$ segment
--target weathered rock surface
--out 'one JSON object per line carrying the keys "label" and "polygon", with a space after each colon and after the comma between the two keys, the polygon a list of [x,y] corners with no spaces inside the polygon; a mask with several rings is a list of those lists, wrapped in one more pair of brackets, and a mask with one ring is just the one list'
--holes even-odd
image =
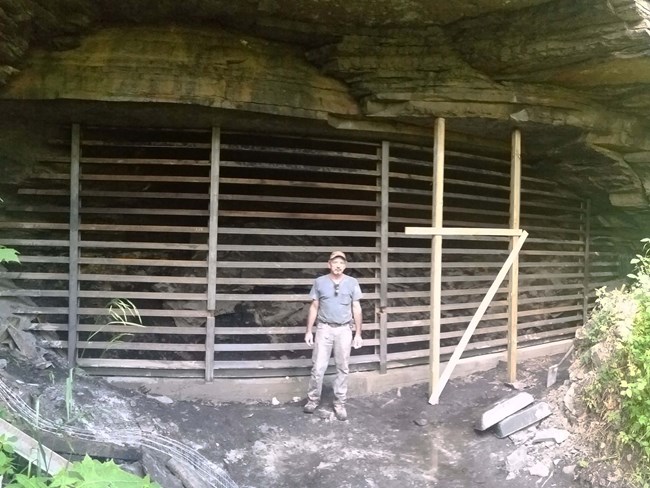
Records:
{"label": "weathered rock surface", "polygon": [[[0,0],[0,85],[5,87],[0,96],[7,100],[73,100],[160,103],[322,120],[337,128],[401,132],[428,137],[433,117],[446,116],[449,128],[479,137],[487,134],[507,141],[508,132],[517,125],[524,133],[526,161],[542,165],[575,190],[588,194],[599,189],[607,193],[615,206],[634,209],[647,207],[650,188],[648,120],[650,71],[650,4],[645,0],[522,0],[514,1],[492,0],[445,2],[387,0],[382,2],[299,1],[287,6],[273,0],[230,2],[221,0],[169,1],[49,0]],[[94,110],[82,113],[92,123],[105,115]],[[81,114],[73,111],[69,118],[79,121]]]}

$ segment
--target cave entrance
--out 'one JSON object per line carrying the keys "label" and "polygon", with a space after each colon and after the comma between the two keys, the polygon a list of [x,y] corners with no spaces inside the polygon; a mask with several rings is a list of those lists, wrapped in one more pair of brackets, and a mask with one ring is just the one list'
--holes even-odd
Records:
{"label": "cave entrance", "polygon": [[[38,170],[18,187],[7,189],[4,227],[13,233],[5,243],[20,249],[23,263],[0,274],[14,285],[3,294],[21,300],[15,312],[33,318],[32,329],[41,330],[46,347],[67,350],[69,358],[93,374],[147,376],[228,377],[308,374],[311,350],[302,342],[311,280],[324,272],[327,255],[333,249],[344,249],[350,260],[348,271],[360,281],[364,294],[364,347],[352,353],[352,368],[382,370],[428,362],[431,238],[404,235],[405,226],[430,226],[432,214],[432,147],[397,142],[305,137],[211,129],[201,130],[74,126],[57,142],[60,152],[41,161]],[[571,338],[587,312],[587,291],[609,275],[592,271],[598,263],[588,261],[589,205],[523,164],[520,225],[531,234],[520,256],[518,328],[520,347]],[[510,166],[509,155],[480,154],[451,143],[446,150],[444,227],[508,227]],[[449,357],[509,250],[506,236],[446,239],[442,268],[441,359]],[[464,352],[464,357],[506,350],[507,288],[500,289]],[[142,326],[111,322],[106,310],[110,300],[129,300],[142,318]]]}

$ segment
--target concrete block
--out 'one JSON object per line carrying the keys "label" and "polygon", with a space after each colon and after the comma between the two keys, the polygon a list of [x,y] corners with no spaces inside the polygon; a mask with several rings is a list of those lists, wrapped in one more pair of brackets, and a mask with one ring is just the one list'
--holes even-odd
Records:
{"label": "concrete block", "polygon": [[566,440],[569,436],[569,432],[567,430],[555,428],[551,428],[538,431],[532,441],[533,444],[547,442],[555,442],[556,444],[560,444]]}
{"label": "concrete block", "polygon": [[494,430],[497,437],[502,438],[536,423],[551,415],[551,410],[549,405],[543,401],[529,406],[517,412],[502,420],[496,424]]}
{"label": "concrete block", "polygon": [[532,395],[526,392],[521,392],[510,396],[491,405],[481,416],[475,425],[475,429],[481,431],[485,430],[501,421],[516,412],[533,403],[534,399]]}

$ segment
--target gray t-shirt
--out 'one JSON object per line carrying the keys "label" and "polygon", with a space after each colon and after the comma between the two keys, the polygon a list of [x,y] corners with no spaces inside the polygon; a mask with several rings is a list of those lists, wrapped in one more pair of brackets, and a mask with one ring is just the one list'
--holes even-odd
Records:
{"label": "gray t-shirt", "polygon": [[319,306],[317,318],[317,322],[340,324],[347,324],[352,323],[353,319],[352,312],[352,302],[359,301],[362,297],[362,293],[358,282],[355,278],[345,275],[338,286],[338,295],[336,292],[336,288],[335,284],[328,275],[323,275],[315,280],[310,293],[311,299],[319,301]]}

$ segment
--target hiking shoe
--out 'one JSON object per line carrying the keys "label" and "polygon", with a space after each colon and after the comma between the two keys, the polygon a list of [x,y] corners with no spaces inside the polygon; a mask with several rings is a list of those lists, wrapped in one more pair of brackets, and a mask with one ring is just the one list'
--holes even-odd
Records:
{"label": "hiking shoe", "polygon": [[310,400],[304,405],[303,410],[304,413],[313,414],[316,409],[318,408],[319,404],[319,403],[315,401]]}
{"label": "hiking shoe", "polygon": [[335,415],[338,420],[343,421],[347,420],[347,412],[345,406],[341,405],[334,405],[334,411]]}

